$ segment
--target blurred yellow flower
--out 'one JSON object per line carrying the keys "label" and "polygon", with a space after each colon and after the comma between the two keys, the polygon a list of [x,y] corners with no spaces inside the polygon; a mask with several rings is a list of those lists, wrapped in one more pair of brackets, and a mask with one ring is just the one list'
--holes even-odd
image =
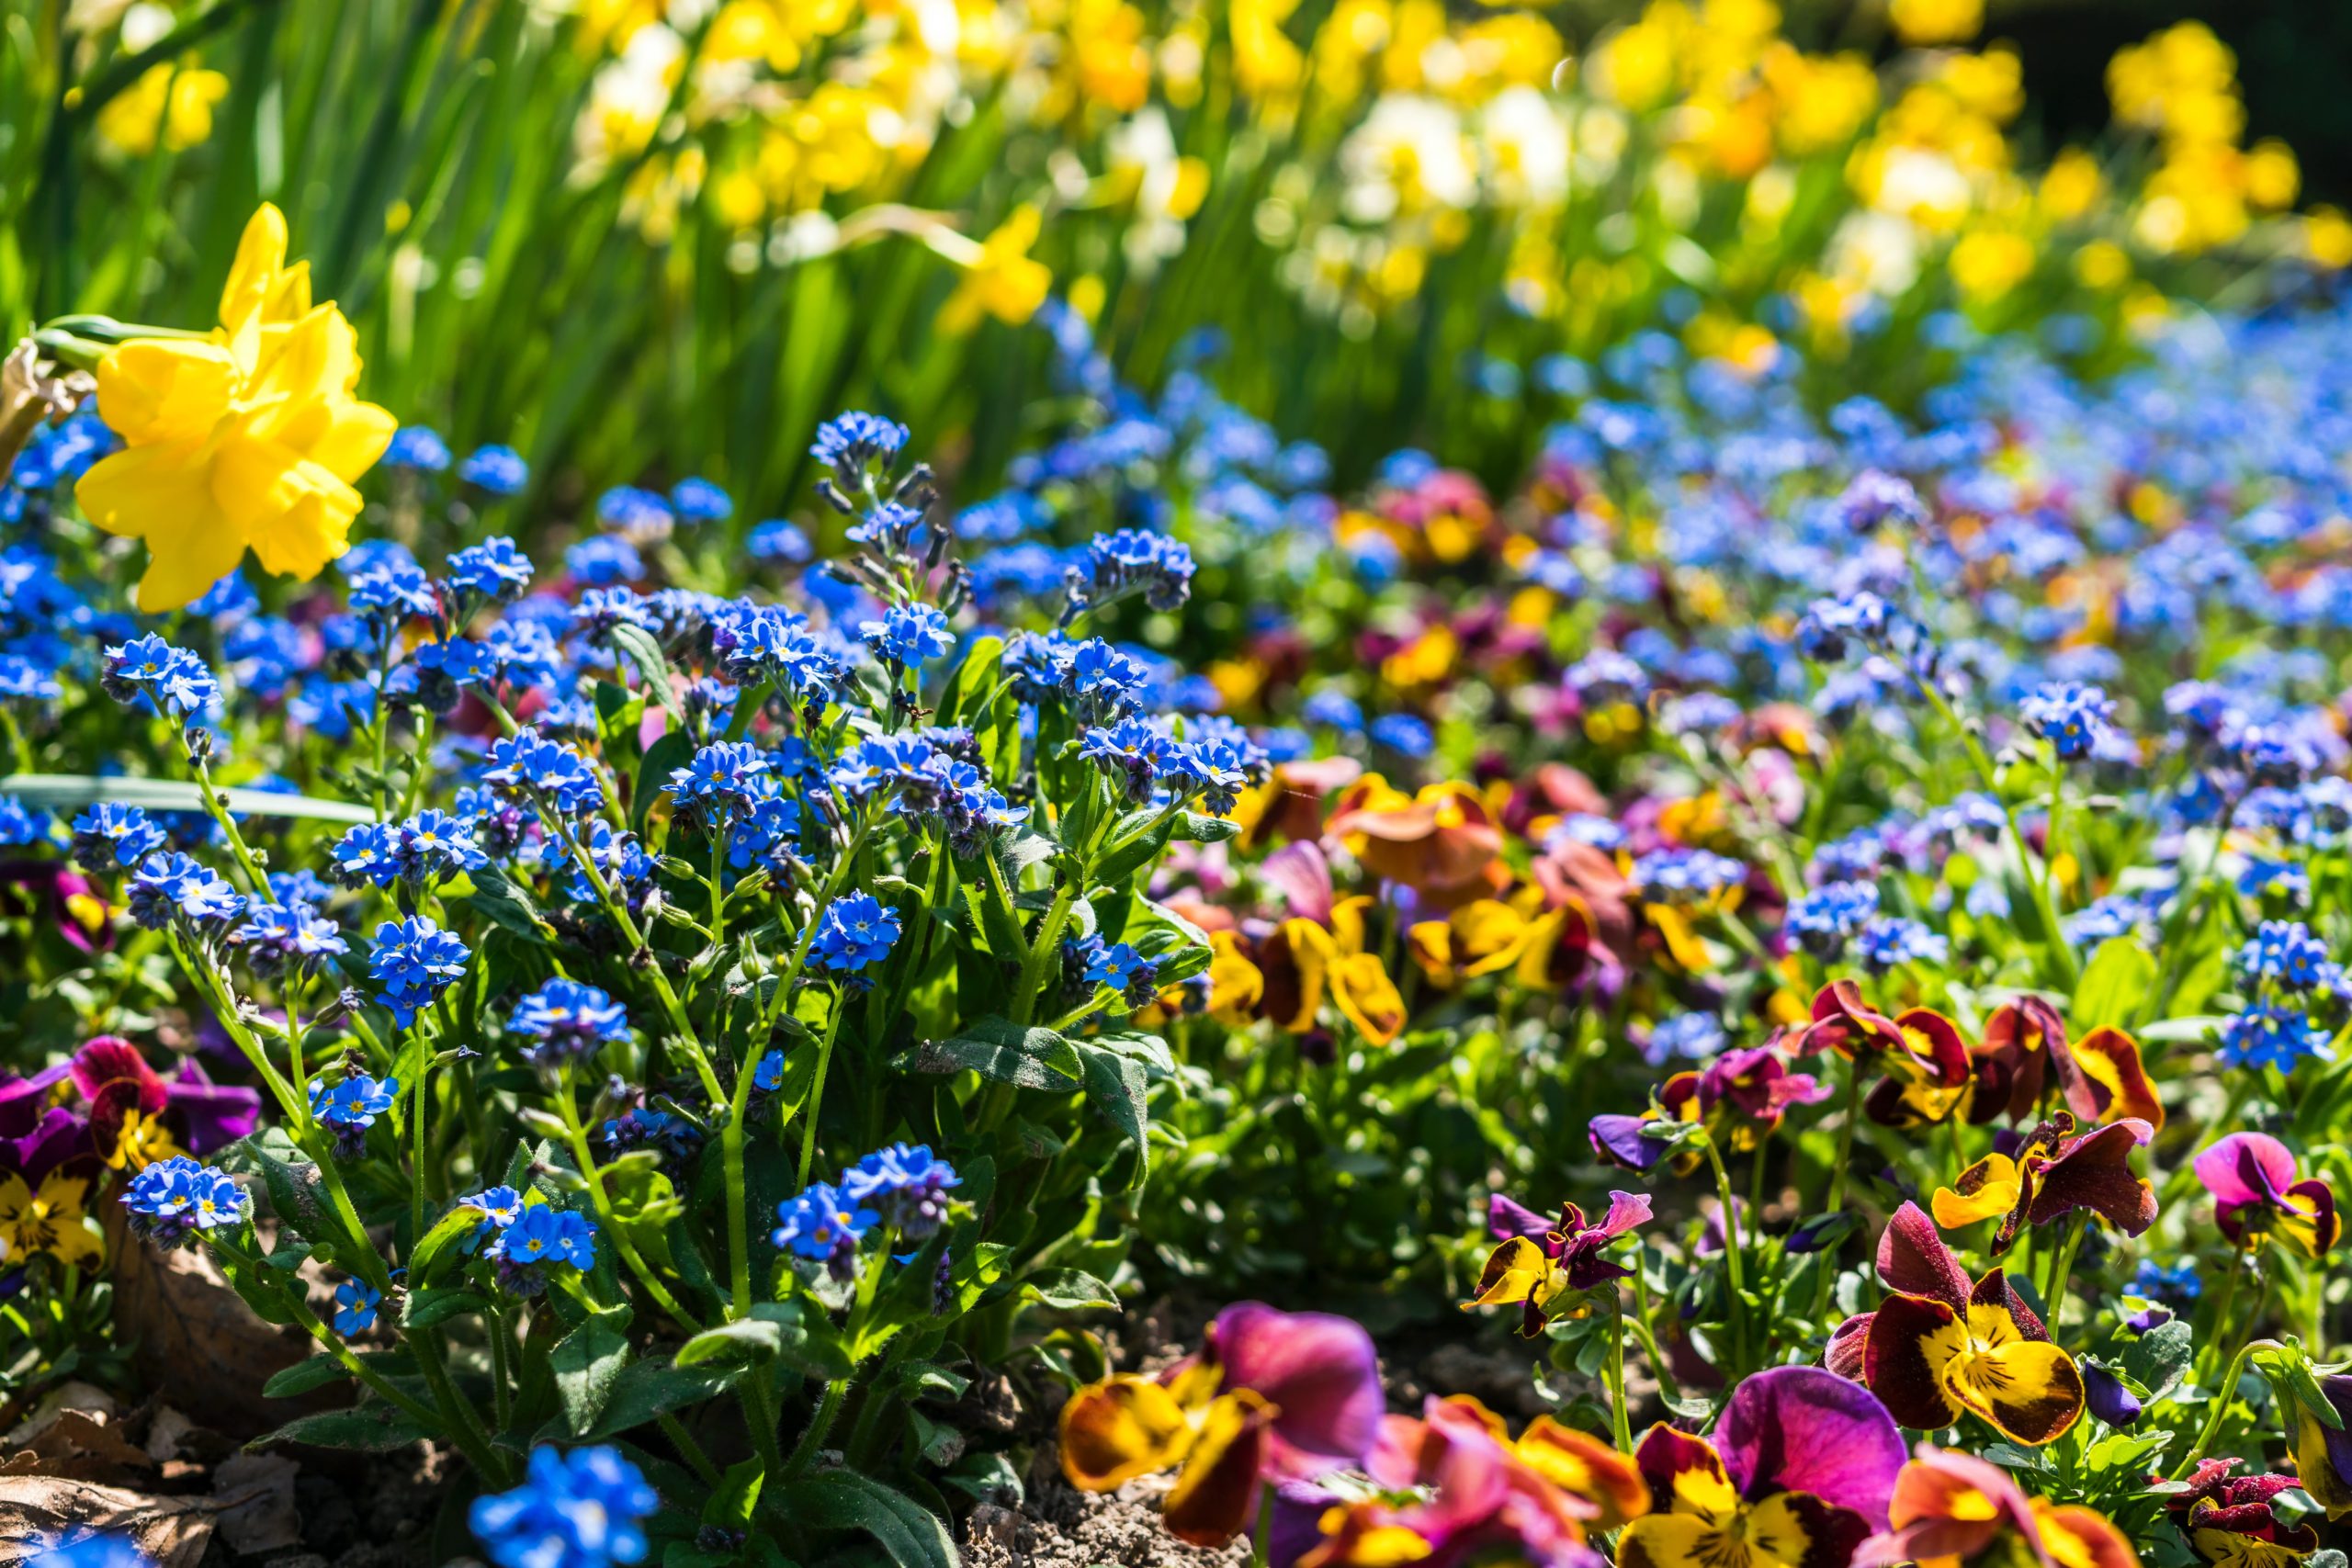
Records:
{"label": "blurred yellow flower", "polygon": [[2331,270],[2341,270],[2352,265],[2352,220],[2341,210],[2329,205],[2312,209],[2302,225],[2304,252],[2315,265]]}
{"label": "blurred yellow flower", "polygon": [[1042,231],[1042,211],[1032,203],[1018,208],[983,243],[938,315],[939,329],[956,336],[970,333],[985,313],[1012,326],[1027,322],[1043,304],[1053,284],[1051,270],[1027,254]]}
{"label": "blurred yellow flower", "polygon": [[2038,197],[2043,212],[2053,221],[2072,221],[2086,216],[2099,200],[2104,189],[2104,179],[2097,161],[2077,147],[2063,149],[2043,175]]}
{"label": "blurred yellow flower", "polygon": [[220,72],[160,63],[144,72],[131,86],[107,102],[96,116],[96,131],[103,142],[130,156],[144,156],[154,152],[160,139],[164,151],[177,153],[209,140],[213,128],[212,110],[228,93],[230,83]]}
{"label": "blurred yellow flower", "polygon": [[140,609],[153,614],[184,606],[236,567],[249,547],[266,570],[307,581],[345,552],[362,500],[351,483],[382,455],[397,424],[389,412],[354,397],[361,367],[353,328],[332,303],[312,306],[306,262],[286,266],[287,227],[277,209],[265,204],[249,222],[220,300],[220,326],[205,338],[135,338],[110,350],[98,367],[98,412],[128,446],[92,468],[76,488],[84,515],[105,532],[144,539],[150,561],[137,591]]}
{"label": "blurred yellow flower", "polygon": [[1962,43],[1976,36],[1984,23],[1984,0],[1892,0],[1888,13],[1900,41],[1911,46],[1932,46]]}
{"label": "blurred yellow flower", "polygon": [[1962,236],[1953,247],[1949,259],[1950,274],[1963,298],[1973,302],[1986,302],[2003,296],[2031,275],[2036,254],[2031,242],[2018,234],[1996,231],[1978,230]]}

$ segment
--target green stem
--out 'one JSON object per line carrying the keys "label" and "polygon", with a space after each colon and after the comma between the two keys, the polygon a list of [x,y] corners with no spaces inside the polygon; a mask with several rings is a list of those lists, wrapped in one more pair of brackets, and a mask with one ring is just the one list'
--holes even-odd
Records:
{"label": "green stem", "polygon": [[1741,1233],[1730,1178],[1712,1137],[1703,1135],[1697,1139],[1713,1172],[1723,1213],[1726,1280],[1731,1298],[1729,1307],[1737,1367],[1744,1369],[1747,1363],[1747,1316],[1744,1290]]}
{"label": "green stem", "polygon": [[838,987],[828,987],[831,1003],[826,1025],[819,1044],[819,1055],[807,1109],[805,1112],[797,1171],[800,1187],[806,1190],[812,1173],[818,1127],[832,1049],[846,1004]]}
{"label": "green stem", "polygon": [[2196,1442],[2182,1458],[2170,1478],[2177,1482],[2183,1480],[2194,1470],[2216,1439],[2231,1405],[2234,1403],[2234,1392],[2251,1355],[2260,1348],[2279,1348],[2274,1340],[2262,1339],[2249,1341],[2239,1349],[2227,1370],[2224,1379],[2214,1390],[2211,1414]]}
{"label": "green stem", "polygon": [[804,1472],[819,1452],[838,1415],[848,1388],[848,1379],[837,1379],[828,1382],[818,1407],[785,1465],[785,1478],[796,1478]]}
{"label": "green stem", "polygon": [[557,1098],[566,1133],[566,1142],[579,1168],[603,1234],[611,1240],[617,1255],[665,1313],[691,1332],[698,1332],[702,1326],[693,1314],[685,1311],[649,1267],[618,1225],[602,1185],[601,1176],[577,1111],[572,1076],[574,1068],[568,1060],[561,1069]]}

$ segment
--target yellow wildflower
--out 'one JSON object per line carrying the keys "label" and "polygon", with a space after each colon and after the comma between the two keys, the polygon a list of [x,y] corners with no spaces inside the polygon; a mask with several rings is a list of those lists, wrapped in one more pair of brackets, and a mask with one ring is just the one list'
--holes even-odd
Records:
{"label": "yellow wildflower", "polygon": [[984,313],[1013,326],[1026,322],[1043,304],[1052,285],[1051,270],[1027,254],[1042,230],[1042,213],[1035,204],[1023,204],[979,246],[979,254],[940,311],[938,322],[941,331],[958,335],[971,332]]}
{"label": "yellow wildflower", "polygon": [[1974,37],[1984,24],[1984,0],[1891,0],[1890,17],[1899,39],[1907,45],[1928,46],[1962,43]]}
{"label": "yellow wildflower", "polygon": [[81,479],[76,494],[83,512],[99,529],[146,541],[150,560],[138,590],[139,607],[150,614],[183,607],[238,566],[249,547],[266,570],[307,581],[344,553],[362,500],[351,483],[382,455],[397,425],[390,412],[353,397],[361,367],[355,332],[332,302],[312,307],[307,263],[285,265],[286,225],[277,208],[265,204],[248,224],[220,302],[220,325],[206,338],[135,338],[110,350],[98,367],[98,409],[127,448],[97,464]]}
{"label": "yellow wildflower", "polygon": [[206,141],[212,132],[212,109],[228,94],[229,80],[219,72],[160,63],[144,72],[131,86],[107,102],[96,116],[96,130],[102,141],[130,156],[145,156],[155,151],[159,137],[165,151],[177,153]]}

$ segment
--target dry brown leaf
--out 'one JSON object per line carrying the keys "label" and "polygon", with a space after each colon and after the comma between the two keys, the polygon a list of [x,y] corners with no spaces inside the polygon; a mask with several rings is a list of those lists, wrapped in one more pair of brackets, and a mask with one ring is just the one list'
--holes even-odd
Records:
{"label": "dry brown leaf", "polygon": [[115,1274],[114,1322],[119,1337],[130,1346],[131,1361],[147,1391],[184,1411],[196,1425],[243,1437],[256,1435],[306,1412],[338,1407],[349,1395],[331,1389],[293,1400],[263,1400],[258,1392],[272,1375],[305,1358],[314,1347],[301,1331],[270,1325],[253,1313],[201,1250],[164,1250],[127,1242],[110,1223],[110,1252]]}
{"label": "dry brown leaf", "polygon": [[222,1506],[217,1519],[220,1535],[229,1547],[241,1555],[255,1555],[301,1544],[302,1535],[294,1486],[300,1467],[290,1460],[272,1454],[241,1452],[221,1462],[214,1471],[214,1495]]}
{"label": "dry brown leaf", "polygon": [[100,1531],[128,1535],[159,1568],[197,1568],[214,1532],[214,1514],[220,1505],[213,1498],[165,1496],[57,1477],[0,1475],[0,1561],[18,1561],[37,1551]]}

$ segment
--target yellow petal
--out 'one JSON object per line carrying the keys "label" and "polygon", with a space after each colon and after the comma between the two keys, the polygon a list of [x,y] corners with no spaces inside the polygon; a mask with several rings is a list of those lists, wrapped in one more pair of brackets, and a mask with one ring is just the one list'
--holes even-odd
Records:
{"label": "yellow petal", "polygon": [[1191,1445],[1192,1428],[1182,1407],[1166,1388],[1148,1379],[1123,1374],[1078,1391],[1065,1404],[1059,1420],[1062,1469],[1072,1484],[1085,1491],[1106,1491],[1178,1462]]}
{"label": "yellow petal", "polygon": [[209,342],[169,339],[137,339],[116,346],[101,359],[97,372],[99,413],[111,429],[133,445],[201,438],[227,413],[240,383],[238,367],[227,351]]}
{"label": "yellow petal", "polygon": [[1342,959],[1331,971],[1332,995],[1341,1011],[1372,1045],[1384,1045],[1392,1042],[1401,1031],[1407,1017],[1402,998],[1376,953],[1356,953]]}
{"label": "yellow petal", "polygon": [[1931,1208],[1938,1225],[1953,1230],[1984,1219],[2008,1213],[2015,1208],[2022,1193],[2021,1176],[2014,1159],[1994,1152],[1963,1171],[1952,1188],[1939,1189],[1932,1196]]}

